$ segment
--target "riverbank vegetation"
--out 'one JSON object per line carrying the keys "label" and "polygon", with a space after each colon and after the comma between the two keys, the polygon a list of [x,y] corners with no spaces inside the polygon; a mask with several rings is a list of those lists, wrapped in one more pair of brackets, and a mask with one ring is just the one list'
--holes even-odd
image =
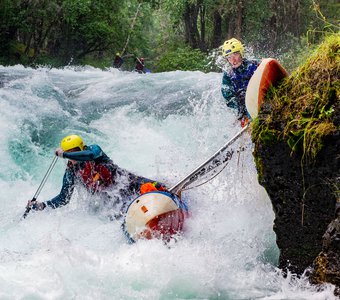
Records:
{"label": "riverbank vegetation", "polygon": [[261,139],[262,142],[269,143],[274,143],[281,139],[286,141],[292,152],[300,154],[304,161],[313,161],[319,152],[323,147],[324,139],[333,134],[339,130],[340,92],[340,34],[334,34],[327,37],[323,43],[316,49],[314,53],[287,78],[283,82],[277,89],[271,89],[266,96],[265,104],[262,109],[262,112],[268,112],[261,115],[261,119],[258,119],[254,127],[254,140]]}
{"label": "riverbank vegetation", "polygon": [[306,54],[308,47],[318,43],[328,31],[339,31],[340,4],[335,0],[273,0],[244,0],[240,1],[230,0],[125,0],[2,0],[0,4],[0,63],[4,65],[19,64],[34,66],[42,64],[58,67],[71,64],[82,65],[87,64],[103,68],[111,66],[116,52],[129,55],[124,64],[126,71],[134,68],[134,57],[144,57],[147,67],[154,72],[172,70],[199,70],[206,71],[219,69],[212,66],[220,45],[229,37],[237,37],[246,44],[251,55],[259,58],[272,56],[280,59],[289,71],[299,64],[299,58]]}

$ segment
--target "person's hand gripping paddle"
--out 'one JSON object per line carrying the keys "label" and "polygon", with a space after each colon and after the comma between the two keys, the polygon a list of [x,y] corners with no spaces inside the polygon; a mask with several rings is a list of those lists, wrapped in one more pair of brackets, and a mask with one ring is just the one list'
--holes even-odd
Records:
{"label": "person's hand gripping paddle", "polygon": [[32,208],[37,210],[41,210],[45,208],[45,207],[44,203],[40,203],[36,201],[41,191],[47,180],[57,161],[58,157],[59,156],[55,156],[40,184],[36,192],[31,200],[29,200],[24,213],[21,219],[26,218],[26,217],[31,210]]}

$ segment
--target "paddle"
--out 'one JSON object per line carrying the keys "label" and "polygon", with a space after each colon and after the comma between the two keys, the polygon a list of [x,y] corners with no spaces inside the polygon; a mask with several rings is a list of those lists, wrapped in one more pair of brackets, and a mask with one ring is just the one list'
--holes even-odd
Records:
{"label": "paddle", "polygon": [[[46,173],[42,180],[42,181],[39,186],[31,201],[36,201],[38,196],[40,193],[47,180],[57,161],[58,158],[59,157],[55,156]],[[32,208],[32,207],[27,206],[25,211],[22,217],[22,218],[26,218],[26,217]]]}
{"label": "paddle", "polygon": [[244,134],[251,124],[249,122],[244,128],[231,139],[213,155],[203,163],[200,165],[184,178],[168,190],[172,193],[177,193],[181,190],[195,181],[205,174],[206,174],[214,169],[218,166],[230,160],[233,154],[233,151],[229,151],[222,157],[218,158],[218,156],[223,154],[223,151],[235,142],[238,138]]}

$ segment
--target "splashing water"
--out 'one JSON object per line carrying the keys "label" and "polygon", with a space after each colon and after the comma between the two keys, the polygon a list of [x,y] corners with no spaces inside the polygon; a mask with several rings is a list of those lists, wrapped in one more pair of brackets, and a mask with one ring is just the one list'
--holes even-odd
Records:
{"label": "splashing water", "polygon": [[[231,162],[216,178],[201,186],[183,193],[189,205],[191,216],[186,222],[184,234],[166,246],[160,240],[140,241],[131,245],[127,243],[118,221],[112,221],[92,209],[91,200],[81,189],[75,192],[69,204],[56,210],[48,209],[41,212],[31,212],[25,220],[20,221],[27,201],[32,198],[50,163],[62,137],[69,134],[80,134],[87,144],[97,143],[120,166],[142,176],[159,180],[172,186],[209,157],[240,130],[235,114],[226,107],[220,94],[221,73],[173,72],[144,75],[110,69],[104,71],[92,68],[69,67],[60,69],[13,67],[0,67],[0,128],[2,133],[0,137],[0,190],[0,299],[334,299],[332,285],[326,285],[318,290],[309,284],[306,278],[297,278],[291,274],[284,278],[276,267],[278,252],[272,227],[274,216],[268,196],[258,182],[252,155],[250,136],[246,135],[233,145],[235,153]],[[66,162],[59,160],[37,200],[47,200],[59,193]]]}

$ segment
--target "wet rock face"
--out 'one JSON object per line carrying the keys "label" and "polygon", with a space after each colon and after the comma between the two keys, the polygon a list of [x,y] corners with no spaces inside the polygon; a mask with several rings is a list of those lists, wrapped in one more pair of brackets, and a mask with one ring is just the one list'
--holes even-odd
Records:
{"label": "wet rock face", "polygon": [[[264,143],[259,140],[255,141],[255,149],[254,153],[259,175],[259,182],[266,190],[271,200],[275,214],[274,224],[273,228],[277,237],[277,244],[280,250],[279,267],[284,270],[288,269],[294,273],[301,274],[312,265],[314,260],[323,249],[323,237],[329,225],[335,216],[336,193],[334,191],[334,185],[339,184],[340,173],[339,154],[340,144],[338,136],[334,135],[325,139],[323,148],[317,157],[314,163],[307,164],[301,162],[301,155],[293,153],[285,141],[279,140],[273,143]],[[339,255],[339,250],[338,246],[328,248]]]}
{"label": "wet rock face", "polygon": [[335,291],[340,297],[340,211],[337,218],[330,223],[323,237],[323,243],[322,252],[318,255],[314,261],[312,270],[311,281],[314,283],[319,283],[328,282],[334,284],[339,288]]}
{"label": "wet rock face", "polygon": [[275,216],[273,227],[277,237],[277,244],[280,250],[279,268],[286,269],[300,275],[307,269],[312,282],[332,282],[340,288],[340,256],[338,216],[336,212],[336,204],[340,199],[340,92],[339,88],[340,76],[340,62],[338,54],[340,50],[340,35],[336,34],[326,38],[309,58],[296,70],[273,89],[269,89],[260,108],[258,118],[254,120],[252,137],[255,144],[254,156],[259,176],[259,181],[265,188],[271,200]]}

